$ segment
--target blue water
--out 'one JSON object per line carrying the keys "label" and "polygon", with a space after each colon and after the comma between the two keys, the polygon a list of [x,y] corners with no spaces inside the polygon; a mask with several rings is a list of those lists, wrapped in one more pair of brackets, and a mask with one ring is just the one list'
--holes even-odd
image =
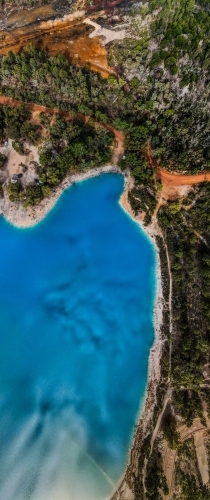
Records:
{"label": "blue water", "polygon": [[123,179],[121,175],[105,174],[96,178],[75,184],[63,194],[53,210],[41,223],[30,229],[18,229],[13,227],[2,218],[0,222],[0,343],[0,500],[102,500],[108,497],[122,474],[126,464],[134,427],[146,384],[149,352],[154,336],[152,318],[155,288],[155,257],[153,247],[141,230],[121,208],[118,201],[123,189]]}

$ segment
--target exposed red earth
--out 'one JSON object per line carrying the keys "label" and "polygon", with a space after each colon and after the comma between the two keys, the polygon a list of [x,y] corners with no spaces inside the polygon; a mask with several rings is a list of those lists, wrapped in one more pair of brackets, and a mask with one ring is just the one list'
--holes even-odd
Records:
{"label": "exposed red earth", "polygon": [[[107,48],[103,46],[101,38],[96,36],[92,38],[88,37],[94,28],[83,23],[85,16],[85,11],[81,11],[79,17],[64,16],[62,19],[58,19],[39,22],[34,25],[33,23],[21,25],[22,26],[12,30],[4,29],[0,31],[0,55],[7,55],[9,50],[19,54],[26,45],[32,43],[37,49],[44,48],[48,54],[54,56],[60,53],[73,64],[79,66],[83,66],[88,63],[92,70],[100,73],[103,78],[107,78],[111,74],[115,74],[115,70],[108,65],[107,56]],[[13,24],[16,25],[16,17],[14,14],[13,19]],[[29,10],[24,14],[28,20]]]}
{"label": "exposed red earth", "polygon": [[[199,183],[207,181],[210,181],[210,173],[203,173],[191,175],[182,174],[174,173],[169,172],[162,168],[155,165],[152,159],[150,150],[147,147],[146,157],[149,162],[150,166],[157,169],[158,176],[163,184],[170,185],[190,185]],[[51,108],[36,104],[32,103],[24,103],[27,107],[31,109],[32,111],[45,112],[52,115],[56,113],[67,118],[72,119],[73,117],[72,113],[55,108]],[[115,129],[110,125],[95,121],[97,125],[110,131],[115,137],[116,141],[124,142],[125,137],[124,133]],[[22,102],[12,98],[4,96],[0,96],[0,103],[18,107],[22,104]],[[82,119],[86,124],[89,120],[90,116],[78,113],[77,117]]]}
{"label": "exposed red earth", "polygon": [[169,185],[190,185],[199,183],[207,181],[210,181],[210,173],[204,173],[192,175],[188,175],[175,173],[171,173],[161,168],[158,168],[158,174],[160,178],[162,183]]}
{"label": "exposed red earth", "polygon": [[162,168],[157,166],[152,158],[150,147],[148,146],[146,150],[146,154],[145,155],[150,167],[155,168],[157,171],[158,178],[161,180],[162,184],[169,186],[191,185],[196,184],[207,181],[210,181],[210,173],[203,173],[191,175],[186,174],[172,173]]}

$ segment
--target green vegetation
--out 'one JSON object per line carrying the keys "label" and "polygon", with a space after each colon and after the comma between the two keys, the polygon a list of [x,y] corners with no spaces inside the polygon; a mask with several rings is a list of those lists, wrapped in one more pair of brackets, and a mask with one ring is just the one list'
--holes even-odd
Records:
{"label": "green vegetation", "polygon": [[14,202],[15,201],[22,201],[23,197],[23,191],[22,186],[20,182],[15,182],[17,183],[9,183],[6,187],[7,191],[9,194],[9,199]]}
{"label": "green vegetation", "polygon": [[[190,405],[194,406],[194,415],[196,408],[201,407],[199,399],[195,398],[193,391],[198,390],[203,379],[203,368],[208,355],[210,335],[209,310],[209,294],[210,276],[208,272],[209,261],[210,223],[210,206],[209,199],[210,189],[209,184],[203,184],[197,188],[193,206],[188,210],[181,208],[179,212],[174,215],[170,210],[170,205],[159,210],[159,222],[164,234],[171,255],[171,269],[173,276],[173,313],[174,323],[173,327],[176,332],[174,342],[172,359],[173,367],[173,381],[176,387],[182,385],[185,389],[190,389],[190,398],[187,402],[183,392],[182,406],[184,411],[190,412]],[[186,206],[189,200],[185,200]]]}
{"label": "green vegetation", "polygon": [[[204,183],[195,187],[184,200],[182,204],[171,202],[160,208],[158,218],[170,256],[170,264],[173,280],[173,305],[172,309],[173,327],[171,362],[171,374],[173,390],[172,400],[173,414],[180,416],[189,427],[193,424],[193,418],[199,417],[202,425],[206,426],[203,410],[203,401],[206,401],[208,409],[210,408],[210,395],[208,383],[203,377],[204,367],[208,362],[210,337],[209,304],[210,275],[209,271],[210,265],[209,253],[210,243],[210,188],[209,183]],[[181,498],[189,500],[192,496],[201,500],[206,500],[210,498],[210,493],[202,484],[198,472],[198,468],[193,441],[188,448],[188,442],[181,444],[179,440],[175,439],[175,448],[178,444],[179,459],[176,463],[176,482],[174,499],[179,500],[181,491]],[[174,448],[174,431],[177,439],[177,434],[174,424],[165,426],[168,417],[166,408],[161,428],[171,448]]]}
{"label": "green vegetation", "polygon": [[[186,2],[179,0],[154,0],[145,5],[144,26],[137,22],[131,21],[131,35],[129,39],[113,42],[109,50],[109,63],[120,68],[120,72],[127,76],[130,82],[131,93],[139,94],[138,102],[134,101],[135,123],[137,119],[144,126],[147,120],[148,133],[148,139],[151,144],[153,157],[156,162],[167,168],[177,171],[184,171],[188,173],[196,173],[203,170],[210,171],[209,144],[209,127],[210,69],[209,46],[210,22],[210,11],[208,2],[190,0]],[[147,110],[147,117],[143,113]],[[154,17],[151,22],[151,13]],[[136,14],[140,14],[137,8]],[[138,32],[139,38],[135,37]]]}
{"label": "green vegetation", "polygon": [[201,478],[197,474],[197,462],[195,449],[193,437],[179,444],[177,459],[176,473],[175,480],[175,489],[179,491],[179,493],[175,494],[173,497],[174,500],[180,500],[180,492],[182,496],[183,500],[189,500],[195,498],[201,500],[209,500],[209,492],[207,488],[201,484]]}
{"label": "green vegetation", "polygon": [[[126,135],[126,159],[123,167],[129,167],[135,179],[135,184],[129,195],[129,201],[136,215],[146,214],[144,221],[149,223],[157,205],[160,186],[155,174],[155,169],[146,169],[147,148],[149,143],[153,163],[175,172],[193,173],[210,171],[209,138],[210,61],[209,57],[210,3],[206,1],[184,2],[177,0],[154,0],[145,5],[144,29],[139,30],[140,44],[135,37],[112,43],[109,50],[109,62],[120,68],[121,73],[129,79],[130,94],[138,96],[138,101],[134,99],[133,104],[135,116],[130,127],[124,128]],[[166,408],[154,447],[156,470],[152,470],[148,446],[146,454],[143,443],[140,453],[138,474],[129,475],[128,480],[137,500],[159,498],[162,481],[163,467],[159,454],[162,440],[167,442],[169,447],[178,450],[174,474],[173,500],[196,498],[200,500],[210,499],[210,492],[201,482],[193,439],[181,443],[177,428],[178,422],[184,422],[190,427],[196,417],[206,426],[203,411],[203,400],[206,404],[210,415],[210,401],[209,380],[204,380],[204,366],[208,365],[210,350],[210,315],[209,310],[210,270],[210,188],[208,183],[194,187],[182,202],[171,201],[160,207],[157,216],[162,235],[156,238],[159,249],[163,282],[164,308],[163,312],[164,322],[161,331],[163,342],[160,383],[157,389],[157,401],[153,417],[153,429],[157,421],[168,385],[169,375],[171,379],[172,397]],[[168,308],[169,288],[167,250],[172,276],[172,337],[169,332],[169,312]],[[137,138],[131,129],[141,127],[143,140]],[[144,472],[144,482],[142,472],[145,465],[145,457],[149,461]],[[152,22],[149,16],[152,12],[154,16]],[[169,362],[171,345],[171,367]],[[148,435],[149,443],[152,436]]]}
{"label": "green vegetation", "polygon": [[[196,480],[194,474],[189,474],[185,472],[181,471],[180,471],[177,477],[177,482],[182,493],[182,500],[191,500],[192,498],[196,498],[196,500],[209,500],[210,496],[210,494],[207,488],[206,487],[196,483]],[[173,500],[179,500],[181,496],[175,495]]]}
{"label": "green vegetation", "polygon": [[57,116],[55,124],[50,129],[50,146],[49,143],[40,149],[40,155],[39,159],[40,163],[37,168],[37,173],[42,184],[42,189],[51,188],[59,184],[68,172],[74,173],[82,171],[86,169],[102,165],[110,161],[111,155],[111,151],[110,147],[113,141],[113,137],[111,133],[100,127],[95,127],[90,124],[84,124],[83,121],[76,119],[72,122],[68,122],[61,117]]}
{"label": "green vegetation", "polygon": [[[162,8],[152,26],[152,37],[159,40],[158,49],[153,55],[150,63],[152,67],[155,67],[163,62],[166,68],[173,74],[183,71],[184,64],[180,61],[185,57],[189,58],[192,63],[191,71],[188,75],[190,83],[195,81],[199,78],[197,70],[199,66],[203,67],[209,64],[209,59],[207,53],[209,49],[210,18],[207,12],[201,11],[198,4],[202,2],[191,0],[185,3],[179,0],[162,2]],[[151,10],[159,7],[160,3],[158,0],[150,4]]]}
{"label": "green vegetation", "polygon": [[[0,60],[0,93],[24,101],[72,112],[72,121],[58,115],[54,122],[49,114],[41,113],[40,122],[47,132],[45,143],[41,143],[42,128],[31,124],[29,109],[25,106],[15,109],[0,105],[0,130],[1,142],[8,137],[12,138],[15,149],[20,152],[24,151],[24,143],[39,144],[39,162],[36,166],[37,184],[23,188],[20,180],[7,186],[10,199],[20,201],[27,206],[36,204],[62,181],[68,172],[74,173],[110,161],[112,137],[106,129],[96,125],[94,121],[110,124],[125,133],[125,153],[119,164],[123,171],[130,170],[135,183],[129,194],[129,200],[135,215],[141,214],[145,224],[150,224],[153,213],[157,213],[160,235],[156,237],[160,258],[164,301],[161,334],[163,341],[160,384],[157,388],[152,426],[156,424],[170,380],[172,394],[164,412],[157,438],[150,455],[151,428],[138,446],[138,463],[134,474],[130,466],[125,475],[138,500],[158,500],[169,493],[163,469],[163,450],[165,445],[176,451],[175,478],[173,500],[208,500],[210,494],[201,483],[192,437],[182,443],[176,426],[181,422],[190,427],[195,417],[200,418],[202,425],[206,425],[203,412],[204,400],[210,415],[210,392],[208,382],[204,378],[204,367],[208,365],[210,352],[210,186],[207,182],[195,187],[184,200],[166,201],[156,211],[161,185],[155,168],[150,167],[148,163],[184,173],[197,173],[210,170],[210,126],[209,113],[210,91],[210,2],[206,0],[188,0],[153,0],[131,10],[129,39],[112,42],[109,48],[109,63],[115,67],[118,77],[111,76],[105,81],[96,73],[91,72],[88,66],[79,68],[72,65],[62,56],[51,57],[43,50],[37,51],[31,44],[18,54],[9,53]],[[170,333],[169,278],[170,272],[172,277],[172,301],[171,305],[172,333]],[[89,122],[84,124],[83,114],[90,116]]]}
{"label": "green vegetation", "polygon": [[[168,385],[170,352],[169,343],[171,343],[171,380],[172,394],[171,401],[167,405],[163,415],[159,433],[150,457],[150,447],[148,442],[146,452],[143,443],[140,453],[138,475],[129,475],[129,484],[134,486],[135,498],[140,500],[161,498],[161,490],[168,486],[164,483],[164,476],[161,452],[161,440],[167,441],[169,448],[177,450],[178,455],[175,464],[175,482],[173,500],[190,499],[190,495],[201,500],[208,500],[210,496],[208,489],[202,483],[198,470],[198,466],[193,439],[182,443],[177,428],[178,423],[184,422],[188,427],[192,426],[194,418],[200,418],[201,424],[206,428],[206,423],[203,412],[203,401],[207,402],[207,407],[210,415],[210,401],[209,380],[205,381],[203,376],[204,366],[208,366],[210,338],[209,303],[210,275],[210,183],[204,183],[194,187],[183,201],[169,201],[159,208],[158,222],[163,235],[156,238],[160,254],[163,292],[165,303],[163,311],[164,321],[161,331],[163,342],[163,350],[161,360],[161,376],[160,383],[157,388],[157,401],[153,417],[153,430],[163,404],[164,397]],[[154,204],[148,202],[148,191],[157,203],[158,193],[158,187],[153,176],[144,180],[144,168],[142,168],[142,175],[140,184],[135,176],[135,185],[128,196],[136,214],[146,212],[146,221],[154,212]],[[169,312],[168,308],[169,286],[168,263],[166,255],[166,247],[168,252],[172,279],[172,337],[169,333]],[[148,461],[144,473],[144,484],[142,470],[145,466],[145,457]],[[149,444],[151,440],[151,434],[148,438]]]}
{"label": "green vegetation", "polygon": [[[144,222],[149,223],[157,204],[160,183],[155,178],[155,172],[145,168],[146,150],[146,143],[150,145],[152,163],[171,170],[187,173],[197,173],[210,170],[209,143],[210,126],[209,117],[210,79],[209,39],[210,29],[210,3],[206,1],[154,0],[145,5],[144,20],[144,29],[139,29],[139,40],[134,36],[127,40],[114,42],[109,49],[109,62],[120,68],[121,74],[125,74],[130,82],[130,93],[139,93],[139,99],[133,103],[135,116],[131,126],[126,132],[126,163],[135,178],[135,185],[129,194],[129,200],[135,214],[146,214]],[[177,416],[190,427],[195,417],[199,417],[202,424],[206,425],[203,413],[203,399],[210,406],[210,395],[208,386],[203,377],[204,366],[208,363],[209,356],[210,334],[209,292],[210,288],[210,205],[209,201],[210,188],[208,183],[195,187],[183,203],[169,202],[159,208],[158,221],[163,237],[156,237],[160,254],[165,304],[164,312],[164,327],[162,331],[164,346],[161,361],[161,381],[157,391],[157,400],[153,420],[154,426],[163,403],[169,376],[169,343],[172,343],[171,362],[171,384],[173,389],[171,403],[166,408],[161,425],[161,432],[171,448],[177,448],[180,456],[177,467],[179,493],[175,494],[173,500],[193,498],[205,499],[210,497],[210,493],[201,486],[197,466],[184,478],[182,468],[184,454],[177,429]],[[168,263],[164,249],[167,248],[172,276],[172,338],[169,333],[168,289]],[[139,478],[135,480],[135,498],[151,498],[151,491],[148,485],[146,494],[141,497],[137,483],[142,484],[142,472],[139,467]],[[147,468],[146,475],[150,480],[158,498],[156,478],[151,479],[151,471]],[[132,131],[134,127],[142,130],[142,140],[137,139]],[[158,451],[158,442],[154,449]],[[151,12],[154,16],[151,22]]]}
{"label": "green vegetation", "polygon": [[167,484],[166,479],[163,473],[162,462],[162,457],[160,452],[156,449],[149,458],[147,468],[147,474],[145,483],[147,494],[147,498],[150,500],[162,500],[161,490],[167,496],[169,492]]}
{"label": "green vegetation", "polygon": [[170,405],[168,404],[164,413],[163,419],[162,422],[162,428],[164,436],[164,437],[167,441],[170,448],[173,449],[177,448],[177,447],[179,443],[179,436],[177,430],[176,431],[177,424],[175,416]]}
{"label": "green vegetation", "polygon": [[0,170],[3,169],[7,160],[6,156],[4,154],[0,153]]}
{"label": "green vegetation", "polygon": [[12,141],[12,145],[15,151],[22,155],[24,154],[24,146],[22,142],[15,140],[17,141]]}
{"label": "green vegetation", "polygon": [[[57,115],[54,124],[51,126],[49,121],[45,121],[45,125],[47,122],[49,135],[47,142],[43,143],[40,147],[39,163],[35,165],[37,176],[36,184],[30,185],[23,188],[20,177],[14,182],[10,182],[7,187],[11,201],[20,201],[26,206],[38,204],[44,197],[50,194],[51,190],[61,182],[68,173],[74,173],[81,172],[86,169],[105,164],[111,160],[111,148],[113,141],[113,135],[108,131],[101,127],[92,125],[91,123],[85,124],[83,120],[76,119],[69,121]],[[11,108],[4,105],[4,135],[10,134],[10,137],[15,138],[13,142],[13,146],[20,154],[24,154],[24,140],[36,142],[41,139],[39,127],[34,128],[27,120],[31,117],[28,109],[24,105],[18,108]],[[18,119],[18,125],[15,130],[14,124],[16,119]],[[3,165],[5,161],[3,154],[1,160]],[[34,131],[32,135],[32,127]]]}
{"label": "green vegetation", "polygon": [[[40,131],[38,126],[32,125],[29,121],[31,117],[31,110],[23,104],[20,107],[4,106],[1,105],[1,121],[3,132],[3,137],[8,137],[15,140],[16,151],[18,147],[18,143],[19,139],[27,141],[32,144],[36,144],[40,136]],[[21,147],[19,145],[19,150]]]}
{"label": "green vegetation", "polygon": [[[99,74],[91,72],[88,67],[80,68],[73,66],[62,56],[49,57],[44,50],[38,51],[30,45],[19,54],[14,54],[10,51],[7,56],[1,57],[0,74],[0,89],[2,94],[9,95],[22,101],[33,102],[75,113],[87,114],[99,121],[108,122],[127,133],[137,142],[140,137],[140,144],[151,143],[153,160],[168,168],[193,173],[210,170],[209,136],[210,132],[209,111],[209,68],[207,62],[209,50],[203,48],[207,43],[208,33],[203,32],[207,14],[203,18],[200,11],[194,13],[192,2],[188,2],[186,9],[177,1],[178,6],[167,8],[164,2],[160,12],[146,30],[140,31],[140,39],[137,43],[136,37],[111,44],[109,56],[110,62],[117,66],[121,65],[121,69],[129,78],[129,85],[124,78],[111,76],[106,80],[102,79]],[[193,49],[186,57],[187,44],[176,49],[176,65],[178,73],[174,75],[174,44],[181,44],[180,37],[186,39],[187,33],[182,34],[183,24],[197,26],[197,49]],[[28,127],[23,132],[35,140],[37,132]],[[156,43],[157,50],[150,52],[150,43]],[[163,54],[166,67],[163,68],[159,53]],[[47,125],[49,118],[42,115],[43,124]],[[187,21],[186,17],[188,12],[192,12]],[[167,49],[160,49],[164,43]],[[136,77],[130,77],[135,70]],[[151,10],[153,2],[149,2]],[[165,51],[169,57],[165,59]],[[141,147],[138,156],[143,151]]]}

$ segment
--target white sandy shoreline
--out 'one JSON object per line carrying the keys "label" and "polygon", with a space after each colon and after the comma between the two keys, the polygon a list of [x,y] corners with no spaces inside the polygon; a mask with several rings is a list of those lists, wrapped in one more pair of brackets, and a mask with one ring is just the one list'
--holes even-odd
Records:
{"label": "white sandy shoreline", "polygon": [[[125,178],[125,184],[123,193],[120,199],[120,204],[125,211],[137,222],[146,234],[155,248],[156,264],[156,295],[154,307],[154,313],[153,317],[154,319],[155,339],[152,347],[150,351],[149,368],[148,382],[150,382],[150,378],[157,380],[159,379],[159,361],[161,353],[161,347],[160,330],[162,322],[163,296],[161,274],[159,251],[158,247],[155,240],[155,236],[160,234],[160,230],[155,219],[154,218],[149,226],[144,226],[143,222],[140,217],[135,217],[128,200],[128,193],[133,184],[133,179],[128,174]],[[141,414],[143,410],[146,402],[145,399],[141,406]],[[146,398],[146,393],[144,398]]]}
{"label": "white sandy shoreline", "polygon": [[[144,226],[143,222],[141,217],[135,217],[128,200],[128,193],[134,183],[130,173],[124,176],[125,181],[124,190],[120,199],[120,204],[125,211],[137,222],[146,234],[155,248],[156,262],[156,295],[153,314],[155,337],[153,344],[150,350],[148,368],[148,372],[147,385],[145,389],[145,393],[140,405],[139,414],[137,417],[137,427],[129,453],[128,467],[130,463],[133,472],[138,470],[139,433],[144,437],[148,432],[151,422],[153,414],[153,410],[156,402],[156,389],[160,376],[160,362],[162,351],[162,346],[161,329],[163,313],[163,296],[160,261],[159,250],[154,237],[161,234],[156,219],[153,218],[152,223],[148,226]],[[109,500],[134,500],[134,495],[127,484],[124,476],[119,482],[115,490],[110,497]]]}
{"label": "white sandy shoreline", "polygon": [[[120,199],[120,204],[125,211],[141,226],[155,248],[156,254],[156,296],[154,310],[154,319],[155,339],[152,348],[150,349],[147,384],[143,400],[141,403],[139,414],[137,417],[137,428],[130,451],[129,462],[132,466],[133,471],[137,470],[138,462],[138,454],[134,443],[138,441],[138,436],[139,432],[146,434],[150,426],[153,413],[153,409],[156,401],[156,388],[160,375],[160,362],[162,347],[162,343],[160,330],[162,323],[163,299],[160,263],[159,250],[155,241],[155,236],[161,233],[155,218],[149,226],[145,227],[140,217],[135,217],[130,206],[128,199],[128,193],[133,184],[133,179],[127,172],[124,176],[124,190]],[[31,227],[40,222],[50,211],[54,206],[65,189],[71,186],[73,183],[94,177],[104,173],[122,173],[120,169],[115,165],[108,165],[101,167],[89,170],[83,173],[71,175],[67,176],[61,184],[46,198],[37,206],[26,208],[22,207],[20,203],[11,203],[7,194],[0,201],[0,212],[10,224],[20,228],[26,228]],[[110,498],[117,500],[133,500],[133,495],[131,491],[128,487],[123,477],[121,482],[113,493]]]}
{"label": "white sandy shoreline", "polygon": [[95,177],[103,173],[121,173],[120,169],[114,165],[106,165],[101,167],[85,171],[84,173],[70,174],[63,180],[61,184],[54,189],[49,196],[42,200],[39,205],[36,205],[32,207],[24,208],[20,202],[10,202],[8,195],[5,194],[4,198],[0,199],[0,214],[4,216],[7,221],[16,227],[21,228],[27,228],[35,225],[45,218],[54,206],[64,191],[76,182]]}

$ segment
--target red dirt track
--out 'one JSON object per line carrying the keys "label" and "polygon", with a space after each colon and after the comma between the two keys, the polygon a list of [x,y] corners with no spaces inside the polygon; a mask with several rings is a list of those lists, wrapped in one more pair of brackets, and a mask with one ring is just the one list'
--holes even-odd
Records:
{"label": "red dirt track", "polygon": [[[0,104],[6,104],[10,106],[17,107],[18,107],[22,104],[29,108],[33,111],[43,112],[47,113],[51,115],[56,114],[56,113],[67,118],[72,119],[73,117],[72,113],[55,108],[51,108],[40,105],[39,105],[32,103],[21,102],[21,101],[8,97],[4,96],[0,96]],[[114,135],[116,140],[120,141],[124,141],[125,137],[123,133],[123,132],[117,130],[112,127],[111,125],[105,124],[101,122],[94,121],[97,125],[110,131]],[[88,122],[91,117],[87,115],[85,115],[78,113],[76,116],[81,119],[86,123]]]}
{"label": "red dirt track", "polygon": [[197,174],[193,175],[188,175],[172,173],[168,172],[162,168],[158,168],[158,173],[162,183],[169,185],[190,185],[199,183],[207,181],[210,181],[210,173]]}
{"label": "red dirt track", "polygon": [[147,145],[146,151],[145,152],[145,156],[151,168],[155,168],[157,171],[158,176],[162,183],[163,184],[167,186],[172,186],[189,185],[196,184],[207,181],[210,181],[210,173],[204,173],[192,175],[188,175],[175,173],[171,173],[162,168],[157,166],[152,158],[150,145]]}
{"label": "red dirt track", "polygon": [[[207,181],[210,181],[210,173],[203,173],[192,175],[188,175],[175,173],[171,173],[155,165],[152,159],[151,154],[149,147],[148,147],[146,152],[146,156],[149,163],[152,168],[156,168],[158,172],[158,175],[164,185],[190,185],[199,183]],[[24,103],[25,105],[33,111],[44,112],[52,115],[56,113],[67,118],[72,119],[73,117],[72,113],[55,108],[51,108],[36,104],[32,103]],[[95,121],[97,125],[110,131],[114,135],[116,140],[122,143],[124,142],[125,137],[124,133],[115,129],[110,125]],[[5,104],[16,107],[20,106],[23,102],[17,100],[9,97],[4,96],[0,96],[0,104]],[[75,116],[82,119],[86,124],[91,117],[87,115],[84,115],[79,113]]]}

